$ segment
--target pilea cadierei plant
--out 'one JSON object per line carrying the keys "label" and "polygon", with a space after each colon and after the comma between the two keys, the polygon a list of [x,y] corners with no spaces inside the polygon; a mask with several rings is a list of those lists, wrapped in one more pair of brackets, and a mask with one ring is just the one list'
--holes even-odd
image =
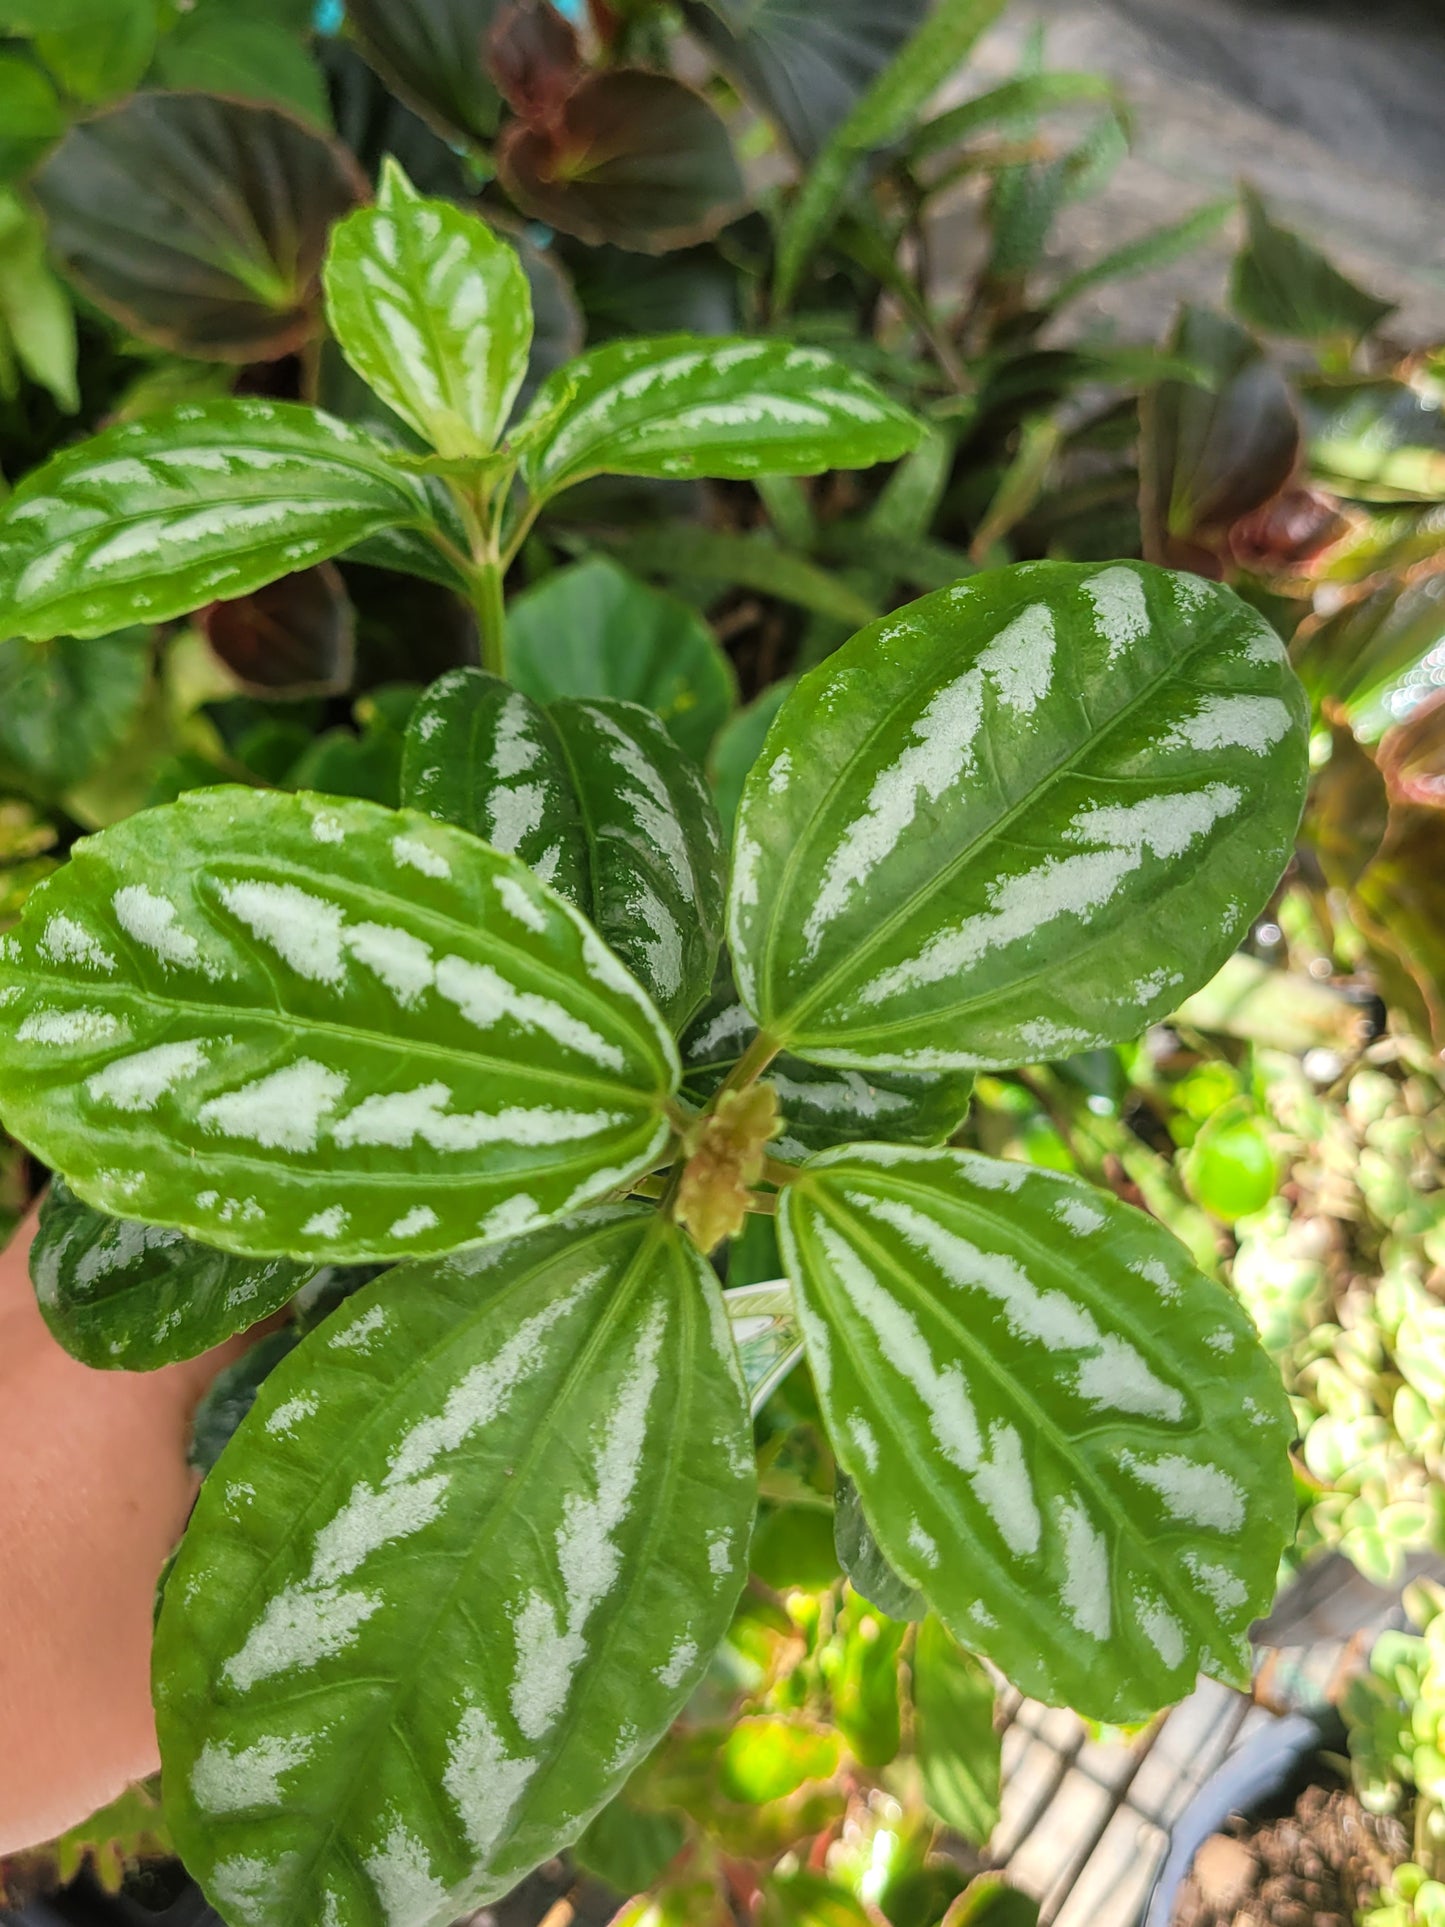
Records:
{"label": "pilea cadierei plant", "polygon": [[498,1892],[578,1835],[680,1712],[727,1626],[745,1571],[756,1490],[747,1383],[711,1253],[755,1211],[775,1212],[795,1320],[875,1574],[889,1572],[1028,1692],[1111,1721],[1142,1718],[1208,1673],[1239,1678],[1293,1516],[1285,1397],[1241,1310],[1155,1221],[1072,1178],[951,1148],[976,1068],[1011,1066],[1130,1038],[1212,976],[1266,900],[1289,856],[1306,778],[1306,708],[1272,629],[1229,590],[1145,564],[1032,564],[972,576],[864,629],[790,693],[745,784],[728,863],[706,784],[652,714],[626,702],[534,702],[507,683],[502,576],[536,514],[558,490],[593,474],[749,477],[893,460],[915,443],[918,425],[836,359],[774,341],[635,340],[584,353],[507,426],[528,353],[528,289],[510,250],[473,217],[417,196],[393,167],[378,202],[339,223],[325,270],[331,325],[344,354],[432,454],[262,399],[182,407],[72,447],[20,485],[0,521],[0,633],[86,636],[183,613],[340,551],[372,553],[459,586],[476,603],[485,665],[443,676],[410,719],[402,807],[230,786],[192,792],[87,839],[40,889],[0,953],[0,1101],[7,1126],[59,1173],[36,1247],[34,1279],[53,1329],[92,1362],[143,1368],[201,1349],[351,1266],[380,1266],[277,1364],[207,1480],[162,1594],[154,1663],[168,1815],[183,1856],[225,1917],[245,1927],[439,1923]]}

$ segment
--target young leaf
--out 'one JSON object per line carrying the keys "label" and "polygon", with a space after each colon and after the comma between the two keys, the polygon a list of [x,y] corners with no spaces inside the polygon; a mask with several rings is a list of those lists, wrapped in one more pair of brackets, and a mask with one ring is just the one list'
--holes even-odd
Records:
{"label": "young leaf", "polygon": [[1297,234],[1273,222],[1259,195],[1246,187],[1242,196],[1248,224],[1248,242],[1235,260],[1231,292],[1232,305],[1244,321],[1267,332],[1314,340],[1342,337],[1353,343],[1368,334],[1395,310],[1395,303],[1379,300],[1346,278],[1320,251]]}
{"label": "young leaf", "polygon": [[731,666],[708,625],[689,603],[641,582],[607,557],[598,555],[554,573],[507,605],[508,665],[515,685],[542,704],[561,697],[616,698],[655,710],[680,746],[699,763],[734,705],[735,683]]}
{"label": "young leaf", "polygon": [[577,802],[554,724],[525,694],[478,668],[460,668],[448,672],[426,689],[409,718],[403,755],[401,793],[404,804],[469,831],[504,853],[516,855],[567,900],[585,911],[589,901],[588,849]]}
{"label": "young leaf", "polygon": [[1246,1627],[1268,1604],[1294,1514],[1287,1446],[1293,1423],[1276,1373],[1234,1297],[1196,1271],[1180,1245],[1155,1221],[1070,1177],[960,1152],[857,1146],[818,1156],[781,1195],[778,1232],[834,1452],[858,1489],[887,1562],[921,1592],[957,1638],[988,1655],[1026,1693],[1104,1720],[1139,1720],[1188,1690],[1197,1672],[1247,1677]]}
{"label": "young leaf", "polygon": [[147,1371],[199,1354],[284,1306],[312,1269],[285,1258],[247,1259],[194,1242],[179,1231],[106,1216],[83,1204],[58,1177],[47,1193],[30,1256],[30,1270],[41,1312],[52,1334],[66,1350],[92,1368]]}
{"label": "young leaf", "polygon": [[279,1927],[298,1920],[385,1918],[395,1927],[438,1927],[499,1893],[578,1835],[655,1743],[695,1686],[727,1624],[742,1578],[756,1486],[746,1403],[715,1279],[695,1249],[657,1213],[610,1208],[507,1244],[393,1272],[356,1296],[275,1369],[205,1487],[166,1590],[156,1644],[156,1695],[170,1816],[184,1860],[234,1927]]}
{"label": "young leaf", "polygon": [[10,1128],[98,1209],[176,1227],[231,1251],[361,1260],[431,1252],[525,1228],[613,1190],[654,1163],[669,1135],[662,1109],[678,1074],[672,1042],[643,992],[581,918],[523,865],[444,823],[360,801],[223,788],[198,791],[78,844],[69,864],[35,892],[0,955],[0,1107]]}
{"label": "young leaf", "polygon": [[[821,350],[772,341],[676,335],[611,342],[584,354],[546,381],[518,431],[524,477],[535,492],[546,496],[598,473],[673,478],[750,478],[766,473],[810,474],[897,459],[918,443],[922,425],[846,364]],[[528,429],[545,423],[529,442]]]}
{"label": "young leaf", "polygon": [[156,345],[207,358],[245,362],[292,353],[319,329],[319,273],[329,227],[367,194],[367,181],[347,148],[275,108],[198,93],[141,92],[106,112],[75,124],[35,177],[34,190],[48,221],[52,254],[75,284],[125,328]]}
{"label": "young leaf", "polygon": [[333,229],[323,272],[328,320],[347,361],[385,403],[445,458],[482,457],[492,450],[506,424],[527,368],[533,325],[529,284],[516,253],[477,217],[449,202],[420,197],[394,159],[386,159],[376,204],[351,214]]}
{"label": "young leaf", "polygon": [[549,716],[560,738],[583,823],[589,855],[589,914],[600,932],[648,991],[663,1016],[677,1029],[707,995],[718,958],[725,889],[724,856],[716,811],[702,776],[651,712],[631,703],[566,700],[552,704]]}
{"label": "young leaf", "polygon": [[425,487],[391,465],[381,443],[327,415],[296,404],[249,398],[190,405],[114,427],[61,452],[20,482],[0,513],[0,633],[42,639],[66,633],[88,639],[136,623],[186,614],[217,597],[235,598],[397,524],[425,529],[431,519]]}
{"label": "young leaf", "polygon": [[1306,779],[1306,712],[1302,693],[1270,625],[1225,588],[1137,564],[1038,564],[986,573],[927,597],[864,631],[799,683],[779,714],[744,790],[735,836],[729,931],[740,992],[764,1031],[799,1056],[845,1068],[919,1071],[1016,1064],[1131,1037],[1214,975],[1268,897],[1291,851]]}
{"label": "young leaf", "polygon": [[942,1822],[977,1847],[985,1846],[1000,1816],[1001,1744],[993,1724],[995,1694],[993,1682],[979,1660],[959,1647],[938,1619],[929,1615],[919,1628],[911,1663],[916,1746],[926,1802]]}

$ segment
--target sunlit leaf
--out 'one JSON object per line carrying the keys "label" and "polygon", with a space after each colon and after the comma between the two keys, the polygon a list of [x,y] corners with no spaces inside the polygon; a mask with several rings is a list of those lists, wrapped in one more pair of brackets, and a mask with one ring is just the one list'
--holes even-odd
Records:
{"label": "sunlit leaf", "polygon": [[39,64],[17,53],[0,54],[0,181],[9,181],[25,173],[64,132],[68,122],[53,84]]}
{"label": "sunlit leaf", "polygon": [[615,698],[641,704],[657,713],[679,744],[700,762],[733,706],[735,684],[732,669],[706,622],[690,604],[640,582],[608,558],[597,556],[552,574],[507,606],[508,666],[515,685],[542,704],[560,697]]}
{"label": "sunlit leaf", "polygon": [[854,1756],[866,1766],[883,1767],[896,1757],[902,1743],[899,1661],[908,1630],[907,1621],[882,1615],[866,1598],[846,1595],[836,1626],[844,1639],[841,1663],[828,1680],[834,1720]]}
{"label": "sunlit leaf", "polygon": [[513,122],[498,149],[498,170],[510,196],[524,212],[584,241],[649,252],[689,246],[713,234],[739,210],[746,192],[725,124],[705,97],[668,75],[638,69],[616,68],[586,75],[544,123]]}
{"label": "sunlit leaf", "polygon": [[994,1874],[981,1874],[975,1878],[949,1909],[939,1927],[1037,1927],[1040,1910],[1037,1901]]}
{"label": "sunlit leaf", "polygon": [[995,1693],[993,1681],[979,1660],[959,1647],[938,1619],[930,1615],[921,1624],[911,1656],[914,1739],[927,1804],[943,1823],[976,1846],[985,1845],[1000,1817],[1001,1745],[993,1724]]}
{"label": "sunlit leaf", "polygon": [[549,494],[597,473],[664,477],[752,477],[769,473],[808,474],[895,459],[916,445],[922,427],[871,383],[825,351],[770,341],[678,336],[618,341],[587,352],[544,385],[518,434],[525,439],[529,422],[549,422],[544,433],[524,447],[523,472],[536,492]]}
{"label": "sunlit leaf", "polygon": [[199,1244],[178,1230],[135,1223],[98,1213],[75,1197],[61,1179],[55,1179],[47,1193],[30,1256],[31,1274],[41,1311],[53,1335],[68,1352],[93,1368],[145,1371],[200,1354],[283,1306],[312,1268],[285,1258],[249,1259]]}
{"label": "sunlit leaf", "polygon": [[1305,704],[1274,630],[1228,590],[1133,563],[1098,567],[1051,563],[985,573],[915,603],[860,634],[795,686],[746,784],[735,835],[729,930],[740,994],[770,1038],[801,1056],[845,1069],[921,1072],[1036,1061],[1132,1036],[1214,975],[1270,894],[1293,846],[1305,784]]}
{"label": "sunlit leaf", "polygon": [[727,1798],[757,1805],[787,1797],[809,1780],[831,1778],[841,1763],[841,1750],[837,1734],[800,1719],[765,1715],[740,1718],[730,1729],[720,1755],[720,1784]]}
{"label": "sunlit leaf", "polygon": [[236,598],[398,524],[427,527],[431,511],[423,485],[393,467],[380,443],[328,416],[296,404],[246,399],[188,405],[120,425],[62,451],[22,481],[0,511],[0,634],[96,637],[131,623],[185,614],[218,597]]}
{"label": "sunlit leaf", "polygon": [[178,1227],[228,1250],[363,1259],[432,1251],[520,1230],[612,1191],[655,1161],[668,1135],[662,1109],[675,1076],[673,1045],[640,988],[577,915],[523,865],[442,822],[346,799],[214,788],[137,816],[78,846],[69,864],[32,897],[0,963],[0,1105],[8,1125],[98,1209]]}
{"label": "sunlit leaf", "polygon": [[143,93],[74,127],[35,177],[34,190],[48,221],[53,255],[77,286],[131,332],[164,347],[209,358],[244,362],[290,354],[316,331],[319,320],[319,274],[328,228],[366,194],[366,182],[345,148],[276,108],[193,93]]}
{"label": "sunlit leaf", "polygon": [[205,1487],[167,1587],[155,1648],[158,1719],[172,1825],[186,1864],[235,1927],[265,1927],[367,1910],[402,1927],[437,1927],[497,1894],[576,1836],[652,1747],[699,1680],[736,1601],[754,1492],[747,1413],[714,1277],[692,1246],[653,1211],[603,1210],[498,1247],[395,1271],[354,1297],[275,1369]]}
{"label": "sunlit leaf", "polygon": [[477,217],[447,201],[420,197],[397,164],[385,162],[377,202],[348,216],[333,230],[324,270],[328,319],[345,356],[378,396],[444,457],[482,456],[491,450],[503,430],[527,367],[533,325],[529,286],[516,253]]}
{"label": "sunlit leaf", "polygon": [[47,263],[45,226],[18,193],[0,189],[0,395],[12,395],[15,389],[15,364],[32,380],[45,387],[59,408],[69,414],[79,409],[76,324],[71,299]]}
{"label": "sunlit leaf", "polygon": [[821,1155],[781,1194],[779,1235],[829,1436],[891,1566],[922,1593],[956,1637],[991,1658],[1025,1693],[1105,1720],[1138,1720],[1189,1690],[1199,1669],[1230,1680],[1248,1674],[1246,1629],[1272,1598],[1278,1557],[1295,1523],[1287,1445],[1294,1425],[1276,1373],[1233,1295],[1196,1272],[1183,1248],[1155,1221],[1070,1177],[967,1153],[859,1146]]}

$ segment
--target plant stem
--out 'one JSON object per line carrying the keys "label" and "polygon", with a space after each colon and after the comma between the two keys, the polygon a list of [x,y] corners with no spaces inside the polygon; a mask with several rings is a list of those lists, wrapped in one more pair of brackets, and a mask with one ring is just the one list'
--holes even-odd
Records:
{"label": "plant stem", "polygon": [[783,1047],[765,1032],[760,1031],[731,1070],[718,1090],[709,1109],[715,1109],[718,1101],[727,1092],[743,1089],[755,1082]]}
{"label": "plant stem", "polygon": [[799,1175],[798,1166],[765,1155],[764,1162],[763,1175],[766,1181],[781,1188],[793,1183]]}
{"label": "plant stem", "polygon": [[506,677],[506,636],[502,569],[497,562],[483,561],[470,572],[471,597],[478,624],[481,665],[484,670],[500,677]]}

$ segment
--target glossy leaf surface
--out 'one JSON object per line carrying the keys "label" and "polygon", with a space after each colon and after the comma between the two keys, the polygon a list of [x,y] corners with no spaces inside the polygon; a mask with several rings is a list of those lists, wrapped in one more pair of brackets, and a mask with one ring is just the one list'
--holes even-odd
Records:
{"label": "glossy leaf surface", "polygon": [[547,423],[523,455],[523,470],[530,487],[545,495],[598,473],[680,478],[693,477],[748,478],[771,473],[808,474],[893,460],[913,447],[922,432],[919,424],[869,382],[825,351],[769,341],[675,335],[613,342],[587,352],[544,384],[525,422]]}
{"label": "glossy leaf surface", "polygon": [[589,856],[581,818],[554,724],[523,692],[479,669],[462,668],[447,672],[424,692],[409,719],[402,765],[402,800],[409,806],[464,828],[506,854],[516,855],[565,898],[585,911],[589,902]]}
{"label": "glossy leaf surface", "polygon": [[0,1105],[9,1126],[98,1209],[178,1227],[229,1250],[358,1259],[413,1255],[517,1231],[605,1194],[651,1164],[668,1136],[661,1108],[675,1078],[673,1045],[641,990],[580,917],[524,866],[445,824],[355,800],[214,788],[134,817],[77,847],[68,866],[33,895],[0,960]]}
{"label": "glossy leaf surface", "polygon": [[1181,1246],[1156,1222],[1070,1177],[965,1153],[858,1146],[819,1156],[781,1196],[779,1236],[830,1438],[892,1567],[922,1593],[956,1637],[992,1659],[1025,1693],[1105,1720],[1137,1720],[1186,1693],[1199,1669],[1229,1679],[1248,1674],[1246,1627],[1271,1601],[1278,1557],[1295,1521],[1287,1446],[1294,1427],[1277,1375],[1234,1297],[1196,1271]]}
{"label": "glossy leaf surface", "polygon": [[47,217],[54,256],[80,288],[123,325],[152,343],[207,358],[247,361],[289,354],[315,332],[319,317],[319,272],[329,226],[362,199],[367,184],[346,149],[276,108],[200,94],[140,93],[113,109],[75,125],[35,178],[35,192]]}
{"label": "glossy leaf surface", "polygon": [[708,995],[720,944],[725,882],[724,859],[716,810],[702,776],[651,712],[634,703],[567,700],[552,704],[548,715],[560,738],[588,845],[588,913],[599,931],[647,989],[658,1008],[676,1028]]}
{"label": "glossy leaf surface", "polygon": [[1100,567],[1047,563],[982,574],[919,601],[860,634],[799,683],[779,714],[745,787],[735,837],[729,931],[740,992],[762,1027],[800,1056],[847,1068],[922,1071],[1023,1063],[1133,1036],[1214,975],[1270,894],[1288,858],[1301,811],[1306,771],[1305,702],[1273,629],[1228,590],[1133,563]]}
{"label": "glossy leaf surface", "polygon": [[516,685],[542,704],[560,697],[617,698],[655,710],[684,750],[700,762],[733,706],[735,684],[731,667],[707,623],[689,603],[646,585],[606,557],[599,556],[558,571],[510,603],[507,610],[509,670]]}
{"label": "glossy leaf surface", "polygon": [[287,1258],[249,1259],[197,1243],[176,1229],[145,1225],[95,1212],[56,1178],[47,1193],[30,1256],[31,1275],[43,1317],[59,1344],[91,1368],[147,1371],[200,1354],[282,1307],[311,1269]]}
{"label": "glossy leaf surface", "polygon": [[486,455],[500,437],[526,371],[533,326],[529,285],[516,252],[475,216],[449,202],[419,196],[395,162],[385,162],[377,203],[350,215],[333,230],[324,272],[328,319],[345,356],[375,393],[445,458]]}
{"label": "glossy leaf surface", "polygon": [[156,1647],[158,1717],[171,1817],[186,1862],[235,1927],[277,1927],[301,1919],[385,1917],[397,1927],[436,1927],[499,1892],[575,1837],[654,1744],[692,1690],[725,1629],[741,1582],[755,1487],[745,1400],[715,1280],[694,1249],[656,1213],[611,1208],[500,1246],[394,1272],[356,1296],[276,1369],[204,1489],[166,1592]]}
{"label": "glossy leaf surface", "polygon": [[132,623],[183,615],[218,597],[235,598],[397,524],[425,525],[428,501],[422,485],[391,466],[381,445],[356,429],[298,404],[246,399],[193,404],[112,428],[61,452],[22,481],[0,511],[0,632],[42,638],[67,633],[90,638]]}
{"label": "glossy leaf surface", "polygon": [[500,101],[482,63],[483,46],[498,9],[498,0],[347,0],[347,27],[362,54],[390,88],[448,140],[469,144],[490,139],[496,130]]}
{"label": "glossy leaf surface", "polygon": [[725,123],[704,96],[668,75],[639,69],[619,68],[586,74],[543,122],[513,122],[498,150],[498,170],[511,198],[529,215],[589,243],[612,245],[647,253],[692,245],[715,233],[739,210],[746,193]]}
{"label": "glossy leaf surface", "polygon": [[864,1600],[893,1620],[904,1621],[921,1619],[927,1610],[921,1593],[902,1579],[891,1569],[868,1523],[856,1485],[840,1468],[835,1475],[834,1508],[834,1536],[838,1562],[848,1580]]}

